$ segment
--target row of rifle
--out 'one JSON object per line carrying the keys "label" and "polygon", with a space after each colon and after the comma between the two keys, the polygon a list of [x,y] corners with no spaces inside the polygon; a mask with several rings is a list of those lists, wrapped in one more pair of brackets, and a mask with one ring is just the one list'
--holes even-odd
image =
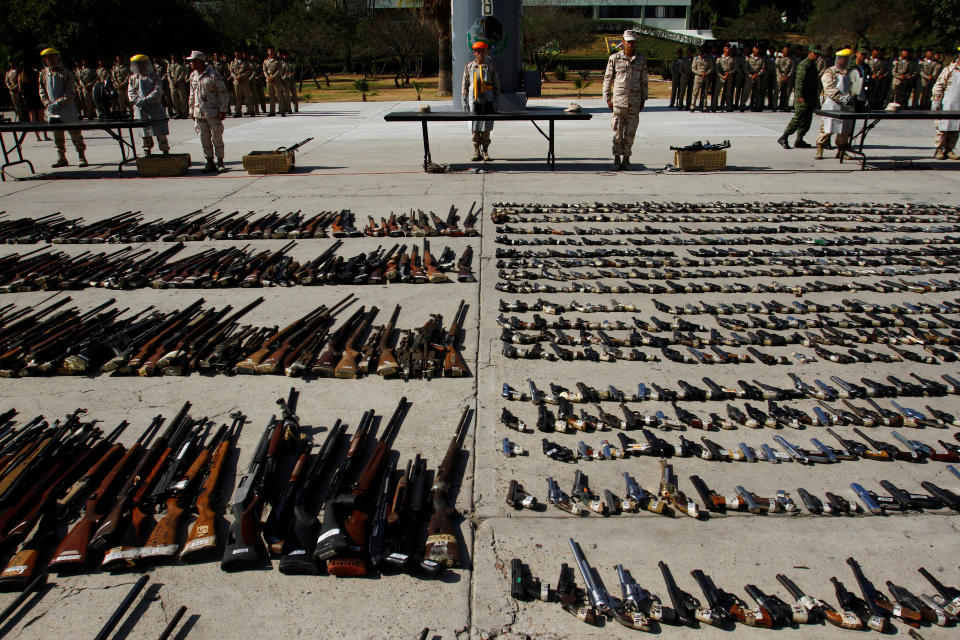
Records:
{"label": "row of rifle", "polygon": [[445,219],[431,211],[413,210],[399,215],[392,213],[378,222],[368,215],[368,224],[360,229],[356,228],[356,215],[349,210],[326,211],[311,215],[298,211],[281,214],[276,212],[260,215],[251,211],[247,213],[197,210],[172,219],[145,219],[140,212],[128,211],[94,222],[86,222],[81,218],[67,218],[58,213],[35,218],[8,218],[0,211],[0,243],[19,244],[45,242],[71,244],[148,242],[153,241],[182,242],[209,240],[302,239],[310,238],[389,237],[478,236],[476,225],[481,210],[474,211],[474,204],[462,221],[456,207],[452,205]]}
{"label": "row of rifle", "polygon": [[651,236],[643,233],[624,238],[610,236],[619,234],[594,234],[573,236],[555,232],[546,228],[537,228],[528,233],[509,235],[503,234],[495,236],[495,244],[510,246],[564,246],[568,247],[585,246],[595,247],[700,246],[732,245],[769,246],[799,246],[813,244],[822,247],[837,247],[869,245],[922,245],[935,244],[954,245],[960,243],[960,236],[937,236],[929,238],[918,238],[911,236],[893,237],[855,236],[849,237],[842,235],[811,238],[787,236],[700,236],[667,236],[660,234]]}
{"label": "row of rifle", "polygon": [[283,328],[242,325],[240,319],[264,301],[262,297],[235,311],[230,304],[222,308],[205,308],[203,298],[178,311],[162,312],[151,308],[129,315],[109,300],[85,312],[68,305],[72,299],[64,296],[36,307],[15,308],[12,304],[0,309],[0,377],[110,373],[117,375],[187,375],[193,371],[210,374],[283,374],[293,377],[323,377],[354,378],[375,373],[383,377],[424,378],[465,376],[468,370],[459,349],[460,332],[466,312],[463,300],[447,330],[440,314],[432,314],[422,327],[400,331],[394,327],[401,308],[397,305],[387,325],[373,325],[379,309],[361,307],[335,327],[334,316],[355,301],[352,293],[331,306],[321,305]]}
{"label": "row of rifle", "polygon": [[913,248],[873,246],[863,247],[828,247],[812,245],[786,249],[766,249],[729,247],[725,246],[690,248],[685,250],[688,256],[677,256],[676,252],[664,249],[624,248],[592,249],[520,249],[497,247],[494,256],[499,259],[514,258],[537,259],[541,258],[600,259],[621,256],[652,259],[665,259],[662,264],[682,266],[710,266],[714,264],[727,264],[726,260],[745,259],[764,261],[781,260],[790,265],[805,264],[811,259],[860,257],[866,260],[873,258],[922,257],[936,258],[942,256],[953,256],[953,251],[949,247],[927,246]]}
{"label": "row of rifle", "polygon": [[654,220],[677,221],[676,216],[685,217],[691,221],[700,221],[696,216],[726,217],[735,222],[744,221],[743,217],[776,222],[792,216],[809,216],[801,219],[826,220],[839,216],[841,220],[884,218],[892,217],[907,220],[936,216],[935,220],[944,216],[955,218],[960,214],[960,207],[954,205],[922,203],[834,203],[827,203],[806,199],[801,201],[707,202],[684,202],[646,201],[630,203],[530,203],[500,202],[492,204],[491,213],[494,222],[523,221],[522,217],[534,214],[570,218],[574,216],[631,216],[638,220]]}
{"label": "row of rifle", "polygon": [[[23,590],[47,570],[72,574],[96,569],[120,571],[176,561],[197,562],[219,557],[224,571],[259,568],[271,557],[280,558],[279,571],[290,574],[364,575],[383,568],[434,575],[461,562],[450,499],[453,476],[469,422],[466,409],[431,485],[425,460],[419,455],[400,473],[390,445],[408,408],[405,397],[375,441],[375,412],[366,410],[348,444],[345,425],[338,419],[315,454],[296,414],[297,392],[292,389],[287,400],[279,399],[280,417],[272,416],[245,472],[240,476],[231,503],[232,521],[225,539],[217,496],[227,483],[223,476],[246,418],[239,412],[231,413],[232,425],[217,425],[209,418],[192,419],[188,402],[168,424],[158,415],[131,447],[116,443],[127,422],[107,434],[82,418],[83,409],[51,424],[40,415],[19,428],[12,426],[12,412],[4,413],[0,438],[0,548],[7,560],[0,574],[0,591]],[[191,512],[198,514],[184,538],[180,533]]]}
{"label": "row of rifle", "polygon": [[511,597],[521,601],[558,602],[563,609],[585,623],[599,626],[609,618],[628,628],[643,631],[658,631],[661,625],[696,627],[700,624],[731,630],[738,624],[751,627],[772,629],[825,622],[842,629],[891,632],[891,621],[896,620],[910,628],[910,637],[922,640],[913,630],[923,625],[952,626],[960,615],[960,589],[945,585],[923,567],[918,570],[937,593],[917,595],[905,587],[886,580],[889,598],[868,579],[859,563],[852,556],[846,559],[861,595],[855,595],[835,576],[830,578],[839,607],[835,607],[824,600],[807,594],[790,578],[781,573],[775,576],[793,602],[789,603],[774,593],[766,592],[754,584],[746,584],[743,591],[755,603],[753,607],[738,595],[719,588],[711,577],[699,569],[691,570],[691,576],[703,592],[704,602],[680,588],[667,563],[660,561],[658,565],[665,584],[666,598],[662,599],[641,586],[622,564],[615,565],[620,588],[618,599],[608,592],[597,569],[589,564],[580,545],[570,537],[568,541],[584,588],[578,587],[574,568],[563,562],[556,587],[533,576],[529,567],[518,558],[511,561]]}
{"label": "row of rifle", "polygon": [[[576,470],[570,494],[565,493],[551,476],[547,478],[547,504],[574,516],[584,516],[591,512],[604,516],[645,511],[671,517],[681,514],[697,520],[707,520],[710,514],[725,514],[733,512],[747,512],[754,515],[781,514],[800,514],[801,510],[788,491],[779,488],[769,497],[762,497],[738,484],[731,495],[724,496],[711,489],[700,476],[693,475],[688,478],[702,500],[702,505],[686,495],[680,488],[672,466],[661,459],[660,481],[656,491],[645,490],[627,471],[623,472],[625,491],[622,497],[608,488],[599,493],[590,488],[587,474]],[[887,480],[881,480],[879,484],[888,494],[883,494],[866,489],[860,483],[850,483],[852,502],[828,490],[824,500],[801,487],[796,492],[809,515],[886,515],[888,511],[912,513],[934,510],[960,511],[960,497],[955,492],[927,480],[920,483],[925,493],[910,492]],[[510,480],[505,502],[515,509],[543,510],[536,498],[516,480]],[[951,465],[949,470],[960,479],[960,471]]]}
{"label": "row of rifle", "polygon": [[43,248],[23,254],[10,254],[0,258],[0,293],[46,290],[70,290],[94,287],[111,289],[166,288],[210,288],[312,285],[350,285],[396,283],[442,283],[452,281],[447,272],[454,271],[458,282],[475,282],[472,247],[467,246],[458,259],[456,253],[447,246],[437,257],[431,253],[428,242],[424,238],[421,257],[421,247],[395,244],[387,250],[381,246],[372,251],[343,256],[339,251],[344,242],[338,241],[313,259],[298,260],[288,254],[297,245],[294,240],[276,250],[256,250],[249,247],[209,248],[185,257],[176,257],[187,246],[180,243],[159,251],[129,247],[110,252],[86,251],[75,256]]}
{"label": "row of rifle", "polygon": [[[576,236],[593,235],[671,235],[684,234],[696,236],[701,235],[757,235],[788,234],[857,234],[888,233],[904,234],[908,233],[943,234],[960,232],[960,225],[946,224],[927,226],[916,226],[912,225],[900,227],[886,224],[834,225],[821,223],[805,227],[780,224],[774,227],[753,225],[747,226],[694,228],[682,224],[660,228],[647,226],[630,228],[621,225],[608,227],[585,227],[575,226],[571,229],[556,227],[519,227],[508,224],[498,225],[495,229],[496,234],[518,234]],[[866,238],[854,235],[843,239],[844,244],[898,243],[915,244],[956,244],[959,239],[955,236],[920,239],[907,237],[883,239]],[[793,240],[807,240],[787,237]]]}

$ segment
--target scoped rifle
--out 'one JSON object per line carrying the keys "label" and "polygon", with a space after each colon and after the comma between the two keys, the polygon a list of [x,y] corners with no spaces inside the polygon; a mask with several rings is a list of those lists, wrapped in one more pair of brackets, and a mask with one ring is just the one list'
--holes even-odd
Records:
{"label": "scoped rifle", "polygon": [[195,501],[197,516],[188,533],[179,558],[185,562],[195,562],[212,556],[217,551],[217,522],[219,518],[219,511],[213,507],[219,493],[218,486],[233,443],[246,420],[245,416],[239,412],[231,414],[233,421],[226,435],[215,448],[211,457],[204,481]]}
{"label": "scoped rifle", "polygon": [[335,514],[343,514],[339,533],[326,538],[323,543],[330,546],[334,556],[327,561],[327,570],[331,575],[344,576],[362,576],[368,574],[368,526],[371,514],[376,505],[370,495],[388,455],[392,441],[398,431],[407,407],[406,397],[402,397],[381,436],[375,450],[363,471],[349,492],[335,497],[327,508],[333,510]]}
{"label": "scoped rifle", "polygon": [[469,425],[470,409],[465,407],[455,432],[437,472],[431,488],[433,511],[428,524],[423,563],[435,563],[441,567],[452,568],[460,566],[460,553],[453,521],[454,508],[449,505],[449,492],[452,484],[451,477]]}
{"label": "scoped rifle", "polygon": [[322,476],[330,465],[335,449],[346,428],[339,418],[331,429],[306,473],[306,477],[293,499],[293,522],[283,542],[282,556],[277,567],[282,573],[296,575],[316,575],[319,571],[313,553],[316,543],[319,524],[315,511],[311,508]]}

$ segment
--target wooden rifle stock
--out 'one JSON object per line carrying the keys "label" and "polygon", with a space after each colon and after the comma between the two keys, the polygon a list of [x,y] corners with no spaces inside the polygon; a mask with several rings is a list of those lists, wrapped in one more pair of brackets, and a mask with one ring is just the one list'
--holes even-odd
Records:
{"label": "wooden rifle stock", "polygon": [[426,240],[424,240],[423,259],[423,263],[426,270],[426,279],[431,283],[437,283],[448,282],[449,278],[439,269],[429,249],[429,246]]}
{"label": "wooden rifle stock", "polygon": [[373,319],[380,310],[374,305],[371,309],[360,322],[350,336],[344,346],[342,357],[334,368],[334,373],[335,377],[343,379],[352,379],[357,377],[357,357],[360,356],[360,351],[355,348],[356,342],[366,331]]}
{"label": "wooden rifle stock", "polygon": [[436,475],[431,491],[434,510],[428,524],[424,560],[449,568],[459,566],[461,558],[457,538],[452,519],[455,510],[449,505],[449,494],[452,471],[467,431],[470,408],[465,406],[455,434],[450,443]]}
{"label": "wooden rifle stock", "polygon": [[382,334],[379,346],[379,357],[376,369],[377,374],[383,377],[388,377],[396,374],[399,370],[399,364],[393,350],[389,345],[394,331],[396,320],[401,309],[400,305],[397,305],[391,317]]}
{"label": "wooden rifle stock", "polygon": [[241,414],[234,414],[234,422],[227,436],[217,446],[211,458],[207,475],[196,500],[197,517],[186,538],[180,557],[184,562],[193,562],[208,557],[217,550],[216,528],[218,513],[214,508],[214,501],[224,466],[230,454],[235,427],[239,427],[245,419]]}
{"label": "wooden rifle stock", "polygon": [[463,320],[465,301],[461,301],[457,312],[454,317],[446,340],[444,361],[443,368],[443,374],[448,377],[461,377],[467,374],[467,369],[466,364],[457,348],[456,344],[458,336]]}

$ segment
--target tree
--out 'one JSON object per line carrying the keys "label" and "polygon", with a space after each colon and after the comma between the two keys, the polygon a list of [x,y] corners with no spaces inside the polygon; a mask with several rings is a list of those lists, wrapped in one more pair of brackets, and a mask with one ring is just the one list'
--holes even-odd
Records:
{"label": "tree", "polygon": [[562,52],[587,44],[591,40],[594,21],[585,17],[581,12],[563,9],[555,6],[532,6],[524,9],[521,28],[523,35],[522,49],[524,58],[528,64],[536,67],[543,78]]}
{"label": "tree", "polygon": [[960,13],[960,0],[919,0],[916,7],[918,27],[918,31],[925,40],[922,46],[939,46],[948,52],[948,57],[952,58],[956,53],[956,48],[960,41],[960,22],[957,18]]}
{"label": "tree", "polygon": [[868,3],[838,3],[833,0],[815,0],[814,7],[807,26],[807,35],[817,42],[826,43],[845,43],[855,46],[863,45],[868,48],[875,46],[887,47],[896,45],[912,35],[915,23],[914,8],[910,0],[873,0]]}
{"label": "tree", "polygon": [[714,36],[722,40],[764,40],[777,41],[783,38],[785,24],[783,23],[781,10],[773,6],[765,6],[744,14],[740,17],[724,21],[714,28]]}
{"label": "tree", "polygon": [[398,88],[402,85],[409,84],[411,75],[420,73],[424,57],[432,42],[436,42],[437,35],[433,25],[419,19],[415,9],[381,9],[365,24],[366,40],[375,44],[376,50],[382,55],[387,53],[395,64],[395,84]]}
{"label": "tree", "polygon": [[308,5],[298,2],[291,5],[287,10],[271,23],[269,30],[271,43],[292,53],[298,61],[301,87],[304,77],[313,77],[315,83],[319,89],[316,71],[323,58],[331,55],[337,48],[336,32],[332,27],[325,7],[318,4]]}
{"label": "tree", "polygon": [[421,9],[421,16],[423,20],[432,23],[435,27],[437,32],[438,52],[438,83],[437,92],[438,96],[448,96],[452,94],[452,68],[451,29],[451,0],[422,0]]}

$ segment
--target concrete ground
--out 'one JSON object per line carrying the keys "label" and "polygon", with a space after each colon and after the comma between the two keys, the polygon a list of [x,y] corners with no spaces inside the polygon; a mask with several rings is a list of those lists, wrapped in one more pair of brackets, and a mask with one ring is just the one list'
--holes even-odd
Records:
{"label": "concrete ground", "polygon": [[[515,477],[544,503],[546,476],[554,476],[568,492],[577,467],[589,475],[592,488],[622,492],[622,471],[629,471],[645,488],[656,488],[658,465],[652,457],[565,465],[540,455],[540,434],[516,434],[499,424],[502,382],[522,388],[530,377],[544,390],[550,382],[635,389],[639,381],[671,387],[681,378],[694,383],[705,374],[721,382],[756,378],[787,387],[791,370],[805,379],[905,376],[910,370],[928,378],[959,371],[955,365],[739,365],[707,369],[691,365],[629,362],[572,364],[509,360],[501,356],[496,307],[501,297],[534,302],[538,296],[501,295],[496,289],[494,226],[487,215],[495,202],[735,202],[776,201],[960,203],[960,162],[933,161],[931,122],[883,123],[868,138],[872,171],[831,159],[814,162],[812,150],[782,150],[775,142],[790,116],[780,113],[691,114],[668,110],[663,101],[653,101],[640,117],[631,174],[609,172],[610,120],[599,101],[584,101],[593,121],[557,125],[557,172],[543,170],[547,144],[528,123],[498,123],[493,133],[492,164],[471,164],[467,124],[431,125],[433,160],[451,165],[447,175],[424,174],[420,128],[415,124],[383,122],[385,112],[415,109],[417,103],[349,103],[308,105],[295,117],[226,120],[227,173],[201,177],[199,140],[187,121],[171,122],[173,152],[190,152],[195,164],[187,178],[139,179],[131,167],[117,180],[115,142],[104,135],[88,135],[90,168],[45,169],[54,159],[52,143],[27,140],[24,152],[45,175],[0,183],[0,210],[13,217],[57,212],[91,220],[134,209],[152,217],[173,217],[198,209],[311,212],[351,208],[361,222],[395,211],[483,207],[482,238],[448,241],[458,253],[468,241],[474,248],[480,284],[203,291],[209,305],[241,304],[261,294],[269,300],[249,316],[260,324],[284,324],[311,307],[354,291],[360,304],[380,306],[382,318],[401,303],[400,326],[421,324],[430,311],[452,316],[461,298],[470,304],[462,349],[473,375],[466,379],[402,383],[377,379],[293,381],[302,392],[299,413],[319,439],[337,417],[353,425],[366,407],[388,416],[401,394],[414,403],[395,443],[402,462],[420,452],[437,467],[464,405],[475,409],[477,420],[466,442],[457,501],[467,566],[435,581],[396,576],[361,580],[287,577],[272,569],[225,575],[216,564],[151,568],[156,599],[141,602],[119,638],[154,638],[181,603],[189,607],[187,627],[174,637],[195,639],[303,637],[414,638],[427,626],[429,638],[515,638],[626,637],[636,634],[609,621],[604,628],[588,627],[554,605],[516,602],[509,597],[509,559],[519,556],[540,577],[554,584],[562,562],[573,563],[566,538],[576,538],[612,593],[618,592],[613,565],[622,562],[645,588],[666,598],[656,561],[667,560],[682,588],[701,597],[688,571],[701,567],[724,589],[741,593],[748,582],[786,598],[773,575],[786,572],[809,593],[835,603],[829,577],[836,574],[854,592],[857,584],[843,561],[853,554],[879,588],[889,579],[916,592],[931,592],[915,569],[924,565],[948,584],[958,586],[957,516],[937,513],[848,518],[731,515],[701,522],[649,514],[575,518],[555,510],[516,513],[503,502],[506,484]],[[4,380],[0,385],[0,408],[55,417],[81,406],[108,425],[131,420],[123,439],[132,441],[157,412],[171,417],[185,399],[194,403],[194,415],[223,420],[238,407],[251,418],[241,437],[236,467],[245,468],[261,430],[292,383],[288,379],[235,377],[123,378],[101,377]],[[848,497],[847,483],[858,481],[873,488],[883,478],[917,491],[923,479],[960,491],[943,463],[847,462],[831,466],[722,463],[673,459],[682,487],[693,496],[687,477],[696,473],[723,495],[740,483],[759,494],[802,486],[817,494],[829,489]],[[52,576],[50,591],[1,629],[12,639],[94,634],[137,576],[95,573],[82,576]],[[727,170],[706,174],[663,171],[672,158],[671,145],[731,139]],[[313,136],[298,154],[296,172],[282,176],[247,176],[239,163],[243,153],[297,142]],[[122,306],[185,306],[201,292],[141,290],[114,294]],[[820,303],[851,297],[882,301],[954,299],[953,293],[880,295],[809,294]],[[772,442],[772,432],[742,429],[711,435],[721,444]],[[815,625],[781,632],[793,638],[838,638],[832,626]],[[664,638],[720,638],[720,630],[664,627]],[[525,458],[507,460],[497,450],[505,435],[532,452]],[[86,290],[70,294],[84,308],[112,296],[108,291]],[[640,318],[658,314],[644,295],[616,295],[637,305]],[[605,303],[610,296],[553,294],[547,300]],[[2,295],[0,303],[30,304],[44,298],[39,292]],[[303,240],[294,251],[315,256],[332,240]],[[669,304],[723,300],[719,295],[669,295]],[[508,408],[530,424],[537,417],[533,405],[512,402]],[[960,414],[960,402],[955,396],[929,400],[937,408]],[[915,437],[932,444],[953,434],[925,429]],[[926,627],[923,638],[945,638],[957,632]],[[783,435],[804,444],[816,429]],[[376,247],[373,239],[347,241],[351,249]],[[579,435],[555,435],[556,440],[575,447]],[[628,319],[628,314],[592,314],[598,319]],[[879,427],[876,437],[891,442],[890,429]],[[616,434],[589,434],[590,445]],[[10,176],[27,177],[23,165],[11,168]],[[764,631],[740,628],[737,632],[757,638]],[[764,296],[747,293],[737,299],[759,302]],[[711,318],[692,319],[713,327]],[[923,410],[919,399],[906,404]]]}

